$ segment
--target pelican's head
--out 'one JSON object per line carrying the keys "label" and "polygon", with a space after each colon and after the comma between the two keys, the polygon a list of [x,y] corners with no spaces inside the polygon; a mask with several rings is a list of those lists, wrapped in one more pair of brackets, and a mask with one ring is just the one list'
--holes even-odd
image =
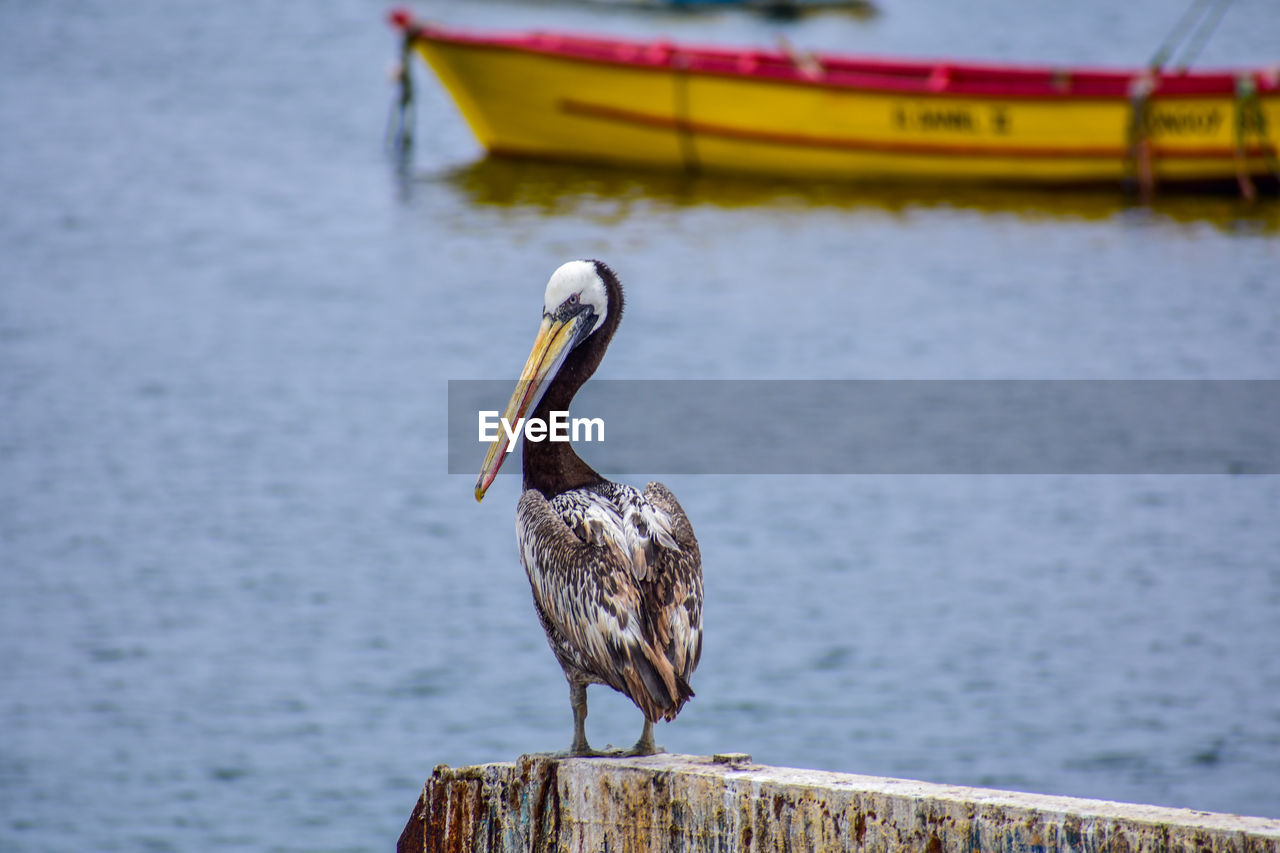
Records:
{"label": "pelican's head", "polygon": [[583,335],[583,339],[602,325],[608,313],[608,296],[602,272],[608,272],[608,268],[601,262],[590,260],[575,260],[563,264],[553,272],[545,288],[543,313],[544,323],[548,317],[570,317],[585,314],[589,311],[595,321]]}
{"label": "pelican's head", "polygon": [[[512,425],[534,409],[570,352],[602,326],[608,314],[608,293],[604,277],[614,275],[601,261],[575,260],[561,265],[551,276],[546,286],[541,323],[530,354],[525,364],[516,387],[502,417]],[[481,500],[504,463],[510,440],[502,428],[489,448],[475,487],[476,501]]]}

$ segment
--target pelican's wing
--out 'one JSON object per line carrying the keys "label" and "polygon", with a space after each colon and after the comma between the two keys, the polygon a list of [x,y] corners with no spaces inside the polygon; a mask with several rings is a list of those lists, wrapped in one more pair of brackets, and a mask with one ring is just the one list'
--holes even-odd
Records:
{"label": "pelican's wing", "polygon": [[666,638],[666,655],[677,672],[687,680],[699,663],[702,649],[702,614],[703,590],[700,551],[690,522],[674,494],[661,483],[650,482],[643,493],[646,500],[668,523],[668,531],[678,546],[678,551],[666,550],[661,552],[654,580],[661,606],[654,611],[660,614],[659,633]]}
{"label": "pelican's wing", "polygon": [[[539,611],[575,654],[575,664],[632,698],[650,720],[672,719],[692,693],[683,672],[678,671],[655,634],[653,614],[646,612],[654,598],[648,584],[636,580],[631,556],[613,543],[614,535],[607,535],[596,527],[600,540],[588,532],[585,541],[567,525],[555,508],[536,490],[525,491],[517,509],[517,533],[521,555]],[[582,524],[587,531],[604,522],[597,518],[594,525]]]}

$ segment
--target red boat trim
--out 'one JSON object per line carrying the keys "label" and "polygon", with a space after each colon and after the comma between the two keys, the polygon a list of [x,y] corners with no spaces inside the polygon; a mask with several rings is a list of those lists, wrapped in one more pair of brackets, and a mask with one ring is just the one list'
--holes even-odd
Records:
{"label": "red boat trim", "polygon": [[[639,42],[545,33],[492,35],[442,29],[434,26],[415,26],[411,31],[415,38],[464,48],[527,53],[563,61],[671,73],[678,66],[682,73],[822,88],[903,94],[919,97],[960,96],[1030,100],[1127,100],[1132,82],[1148,73],[1144,69],[1111,70],[969,63],[905,61],[816,54],[804,57],[822,67],[818,75],[798,67],[797,58],[776,52],[679,45],[664,41]],[[1153,98],[1234,96],[1237,75],[1249,74],[1260,96],[1280,94],[1280,82],[1261,70],[1161,73]]]}
{"label": "red boat trim", "polygon": [[[980,157],[1032,158],[1123,159],[1129,155],[1128,148],[1117,146],[1071,147],[1055,146],[972,145],[860,139],[840,137],[827,137],[753,130],[672,118],[568,99],[559,102],[559,109],[567,114],[665,130],[678,130],[702,136],[784,146],[883,153]],[[1158,158],[1213,159],[1230,159],[1236,155],[1234,149],[1223,147],[1174,148],[1153,145],[1152,156]],[[1245,151],[1247,157],[1261,157],[1268,153],[1262,146],[1252,146]]]}

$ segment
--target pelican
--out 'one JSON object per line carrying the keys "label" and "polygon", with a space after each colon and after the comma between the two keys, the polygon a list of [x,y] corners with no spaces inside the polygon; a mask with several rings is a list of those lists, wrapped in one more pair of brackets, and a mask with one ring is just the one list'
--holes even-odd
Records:
{"label": "pelican", "polygon": [[[517,542],[542,627],[568,682],[575,732],[569,756],[603,755],[590,747],[585,731],[587,685],[604,684],[629,697],[644,715],[643,731],[628,756],[658,753],[653,736],[654,722],[673,720],[693,693],[689,681],[701,655],[702,578],[700,552],[690,522],[674,495],[662,483],[650,482],[643,491],[606,480],[579,457],[568,442],[525,441],[523,453],[523,491],[517,506]],[[527,414],[547,422],[549,411],[567,411],[576,392],[597,369],[623,314],[624,294],[615,273],[601,260],[575,260],[558,267],[546,285],[540,329],[503,416],[512,425]],[[510,438],[501,428],[487,451],[475,488],[476,500],[481,500],[504,462]]]}

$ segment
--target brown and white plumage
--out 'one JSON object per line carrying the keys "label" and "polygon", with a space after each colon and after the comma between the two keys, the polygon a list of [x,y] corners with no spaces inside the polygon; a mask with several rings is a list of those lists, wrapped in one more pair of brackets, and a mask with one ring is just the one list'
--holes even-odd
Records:
{"label": "brown and white plumage", "polygon": [[[701,657],[703,596],[700,552],[690,522],[674,495],[660,483],[649,483],[644,492],[606,480],[584,463],[566,442],[543,441],[524,445],[524,489],[517,508],[517,540],[540,620],[569,684],[576,725],[572,754],[594,754],[585,739],[586,685],[605,684],[630,697],[645,716],[644,729],[633,753],[653,752],[652,723],[674,719],[693,692],[688,682]],[[511,422],[527,413],[545,419],[550,411],[567,410],[576,391],[595,370],[621,318],[623,303],[622,289],[611,269],[599,261],[578,261],[563,265],[549,280],[539,336],[505,415]],[[506,439],[500,437],[490,448],[477,484],[477,499],[482,497],[505,457]]]}
{"label": "brown and white plumage", "polygon": [[687,518],[669,489],[651,482],[643,495],[630,486],[607,482],[600,486],[568,491],[548,500],[535,490],[524,491],[517,509],[517,539],[536,605],[551,646],[567,675],[592,683],[603,683],[631,697],[649,721],[672,720],[693,693],[688,681],[700,658],[702,589],[698,546]]}

